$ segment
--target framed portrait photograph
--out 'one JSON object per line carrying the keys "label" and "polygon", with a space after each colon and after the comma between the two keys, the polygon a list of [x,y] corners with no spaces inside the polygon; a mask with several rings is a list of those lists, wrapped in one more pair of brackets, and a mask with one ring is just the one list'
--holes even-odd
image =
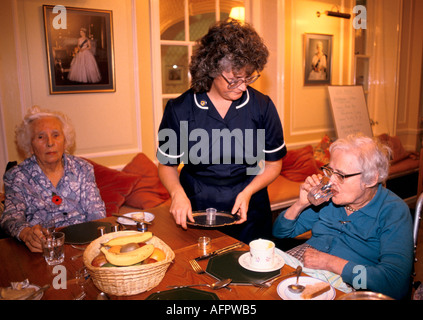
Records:
{"label": "framed portrait photograph", "polygon": [[61,6],[43,5],[45,35],[50,94],[109,92],[115,92],[114,50],[113,45],[113,26],[112,11]]}
{"label": "framed portrait photograph", "polygon": [[332,53],[332,41],[333,35],[317,34],[306,33],[304,36],[304,45],[305,49],[304,58],[304,85],[331,85]]}
{"label": "framed portrait photograph", "polygon": [[184,81],[184,67],[175,65],[171,66],[167,66],[166,68],[165,81],[167,85],[179,85],[183,83]]}

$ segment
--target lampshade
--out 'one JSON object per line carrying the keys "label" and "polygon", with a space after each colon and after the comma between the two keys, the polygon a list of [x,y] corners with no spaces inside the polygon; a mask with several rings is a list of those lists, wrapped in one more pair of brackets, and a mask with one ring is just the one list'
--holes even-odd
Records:
{"label": "lampshade", "polygon": [[246,20],[245,19],[245,8],[243,7],[233,7],[230,12],[229,17],[235,19],[242,21]]}

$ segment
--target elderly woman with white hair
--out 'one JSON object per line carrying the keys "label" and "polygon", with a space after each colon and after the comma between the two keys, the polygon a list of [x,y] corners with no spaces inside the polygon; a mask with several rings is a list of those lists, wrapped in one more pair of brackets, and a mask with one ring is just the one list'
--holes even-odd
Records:
{"label": "elderly woman with white hair", "polygon": [[344,139],[339,139],[330,146],[330,163],[322,168],[325,175],[329,177],[332,183],[333,197],[319,206],[312,206],[307,197],[311,188],[319,183],[322,175],[314,175],[307,178],[300,188],[299,199],[288,209],[279,215],[273,226],[273,235],[278,238],[292,238],[309,230],[312,230],[312,237],[303,244],[292,249],[287,252],[298,259],[306,268],[327,270],[339,274],[344,282],[354,286],[354,278],[365,270],[366,283],[360,283],[360,288],[382,293],[396,299],[404,298],[409,291],[413,261],[412,217],[408,207],[403,200],[382,185],[388,175],[390,149],[374,139],[360,135],[354,135]]}
{"label": "elderly woman with white hair", "polygon": [[67,117],[59,112],[42,111],[39,107],[35,106],[30,109],[20,125],[16,129],[16,142],[18,147],[27,157],[23,162],[7,171],[4,176],[5,192],[5,210],[0,219],[0,226],[10,235],[24,242],[31,251],[40,253],[42,248],[41,243],[46,231],[44,227],[48,221],[54,221],[56,227],[64,226],[102,218],[106,216],[105,207],[96,184],[92,165],[84,160],[67,153],[73,147],[75,140],[74,129]]}

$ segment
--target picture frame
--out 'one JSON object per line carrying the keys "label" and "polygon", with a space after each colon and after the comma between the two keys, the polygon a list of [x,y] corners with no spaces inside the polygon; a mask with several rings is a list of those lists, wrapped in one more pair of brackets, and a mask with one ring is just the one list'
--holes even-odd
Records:
{"label": "picture frame", "polygon": [[171,66],[166,66],[165,73],[165,81],[167,85],[179,85],[184,83],[184,74],[185,68],[182,66],[175,65]]}
{"label": "picture frame", "polygon": [[43,11],[48,72],[50,94],[84,93],[107,92],[116,92],[113,38],[113,16],[111,10],[105,10],[47,5],[43,5]]}
{"label": "picture frame", "polygon": [[332,77],[332,45],[333,35],[323,34],[305,33],[304,38],[304,85],[330,85]]}

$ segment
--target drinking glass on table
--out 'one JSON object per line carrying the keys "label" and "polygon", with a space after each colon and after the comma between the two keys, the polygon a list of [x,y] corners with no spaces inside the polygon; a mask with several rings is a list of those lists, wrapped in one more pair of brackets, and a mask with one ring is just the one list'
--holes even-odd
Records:
{"label": "drinking glass on table", "polygon": [[42,226],[45,230],[44,229],[45,235],[46,237],[51,238],[52,235],[55,231],[55,222],[54,218],[43,223]]}
{"label": "drinking glass on table", "polygon": [[75,276],[77,283],[83,292],[85,289],[87,285],[90,278],[90,276],[86,267],[82,267],[82,268],[76,271]]}
{"label": "drinking glass on table", "polygon": [[62,263],[64,260],[64,250],[65,234],[62,232],[52,232],[51,236],[47,236],[42,242],[43,251],[43,255],[47,264],[52,265],[56,265]]}

